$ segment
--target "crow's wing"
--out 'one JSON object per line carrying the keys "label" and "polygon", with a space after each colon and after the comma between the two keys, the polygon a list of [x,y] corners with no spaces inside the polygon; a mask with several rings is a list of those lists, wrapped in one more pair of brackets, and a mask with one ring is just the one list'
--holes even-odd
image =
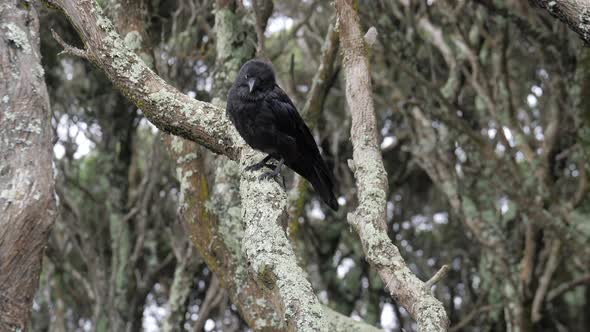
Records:
{"label": "crow's wing", "polygon": [[277,130],[296,139],[296,143],[300,149],[319,154],[319,151],[315,141],[308,127],[305,123],[294,105],[288,96],[280,87],[275,85],[275,87],[268,95],[265,99],[265,102],[273,113]]}

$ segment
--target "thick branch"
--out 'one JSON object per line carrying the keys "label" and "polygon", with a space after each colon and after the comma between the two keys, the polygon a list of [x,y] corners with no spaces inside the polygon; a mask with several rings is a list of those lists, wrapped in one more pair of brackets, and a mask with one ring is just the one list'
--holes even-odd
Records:
{"label": "thick branch", "polygon": [[[240,194],[242,202],[242,219],[245,231],[242,247],[254,273],[266,289],[271,290],[277,289],[276,296],[273,302],[286,321],[288,330],[293,331],[328,331],[328,324],[325,309],[319,302],[313,291],[310,283],[305,277],[304,271],[298,266],[296,257],[292,247],[288,240],[282,227],[282,223],[286,217],[285,209],[286,205],[286,195],[277,182],[270,180],[258,181],[256,172],[242,172],[240,187]],[[241,160],[241,169],[261,159],[263,154],[244,151]]]}
{"label": "thick branch", "polygon": [[449,323],[442,304],[430,294],[430,290],[407,267],[398,249],[387,236],[385,215],[386,196],[388,189],[386,175],[377,139],[377,129],[372,96],[369,66],[366,49],[360,28],[358,15],[353,7],[352,0],[336,0],[336,8],[340,24],[339,34],[344,58],[344,69],[346,80],[346,99],[352,118],[351,138],[353,145],[353,161],[349,164],[354,173],[358,190],[359,205],[355,211],[348,215],[348,221],[358,233],[367,259],[377,271],[389,289],[391,296],[403,306],[417,322],[420,331],[446,331]]}
{"label": "thick branch", "polygon": [[144,115],[159,129],[196,142],[216,153],[223,154],[234,160],[238,158],[237,136],[233,127],[225,116],[223,110],[210,104],[193,99],[181,93],[159,77],[133,52],[124,43],[109,20],[105,18],[95,1],[54,0],[50,3],[61,9],[78,32],[86,50],[73,52],[74,48],[66,47],[67,53],[82,54],[104,72],[117,88],[143,111]]}
{"label": "thick branch", "polygon": [[52,136],[49,99],[44,79],[44,72],[40,62],[39,31],[38,15],[33,5],[22,6],[16,1],[3,1],[0,10],[0,149],[1,153],[0,162],[0,331],[26,331],[33,298],[39,282],[43,252],[47,242],[47,235],[56,217],[52,168]]}
{"label": "thick branch", "polygon": [[557,18],[566,24],[572,30],[577,33],[586,44],[590,44],[590,1],[586,0],[530,0],[538,6],[548,11],[553,17]]}

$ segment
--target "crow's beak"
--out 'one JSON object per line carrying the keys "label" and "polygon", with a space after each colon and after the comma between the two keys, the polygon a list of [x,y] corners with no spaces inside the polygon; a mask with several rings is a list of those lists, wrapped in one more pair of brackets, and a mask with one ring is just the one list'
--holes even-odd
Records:
{"label": "crow's beak", "polygon": [[249,78],[248,81],[249,91],[250,93],[253,91],[255,84],[255,80],[256,82],[255,78]]}

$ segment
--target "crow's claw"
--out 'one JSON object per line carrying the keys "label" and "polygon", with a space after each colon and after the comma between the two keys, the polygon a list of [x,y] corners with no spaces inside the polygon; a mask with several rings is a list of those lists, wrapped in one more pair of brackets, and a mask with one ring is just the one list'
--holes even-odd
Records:
{"label": "crow's claw", "polygon": [[261,169],[263,166],[264,168],[265,163],[261,162],[259,162],[246,167],[245,170],[246,171],[255,171]]}
{"label": "crow's claw", "polygon": [[268,167],[274,170],[274,164],[272,168],[271,166],[268,166],[272,164],[267,164],[267,160],[268,161],[272,158],[271,155],[267,155],[266,157],[259,162],[248,166],[244,169],[247,171],[255,171],[260,169],[264,167]]}
{"label": "crow's claw", "polygon": [[266,167],[274,171],[277,167],[277,166],[273,164],[269,164],[267,163],[263,165],[265,166],[263,167]]}
{"label": "crow's claw", "polygon": [[279,177],[279,174],[273,171],[271,172],[266,172],[261,174],[258,178],[260,180],[264,180],[273,178],[275,179]]}
{"label": "crow's claw", "polygon": [[255,171],[259,170],[264,167],[266,167],[272,170],[274,170],[276,169],[276,165],[267,163],[263,163],[262,162],[254,164],[253,164],[245,168],[245,171]]}
{"label": "crow's claw", "polygon": [[[286,187],[285,182],[285,180],[276,170],[271,172],[266,172],[260,175],[258,178],[259,181],[270,179],[274,179],[279,184],[283,186],[284,189]],[[281,180],[278,179],[281,178]]]}

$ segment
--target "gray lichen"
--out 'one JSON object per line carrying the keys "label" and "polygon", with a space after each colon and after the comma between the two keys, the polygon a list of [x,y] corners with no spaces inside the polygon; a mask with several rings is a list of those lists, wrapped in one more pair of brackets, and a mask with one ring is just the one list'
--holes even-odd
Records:
{"label": "gray lichen", "polygon": [[142,47],[142,41],[143,43],[142,37],[139,32],[134,30],[127,33],[125,37],[124,38],[124,42],[127,48],[132,51],[136,51]]}
{"label": "gray lichen", "polygon": [[1,28],[8,30],[6,33],[6,37],[18,48],[21,48],[25,54],[31,54],[31,49],[26,33],[16,25],[12,23],[5,23],[7,24],[2,24]]}
{"label": "gray lichen", "polygon": [[[284,315],[285,320],[294,325],[294,329],[300,331],[328,331],[324,309],[313,292],[311,285],[306,278],[303,270],[297,264],[295,254],[280,224],[282,219],[286,201],[286,195],[279,185],[273,181],[258,181],[255,173],[242,176],[240,190],[243,208],[242,212],[245,231],[242,247],[249,261],[254,272],[267,288],[277,287],[285,310]],[[260,154],[251,152],[242,157],[242,164],[248,164],[260,158]]]}

